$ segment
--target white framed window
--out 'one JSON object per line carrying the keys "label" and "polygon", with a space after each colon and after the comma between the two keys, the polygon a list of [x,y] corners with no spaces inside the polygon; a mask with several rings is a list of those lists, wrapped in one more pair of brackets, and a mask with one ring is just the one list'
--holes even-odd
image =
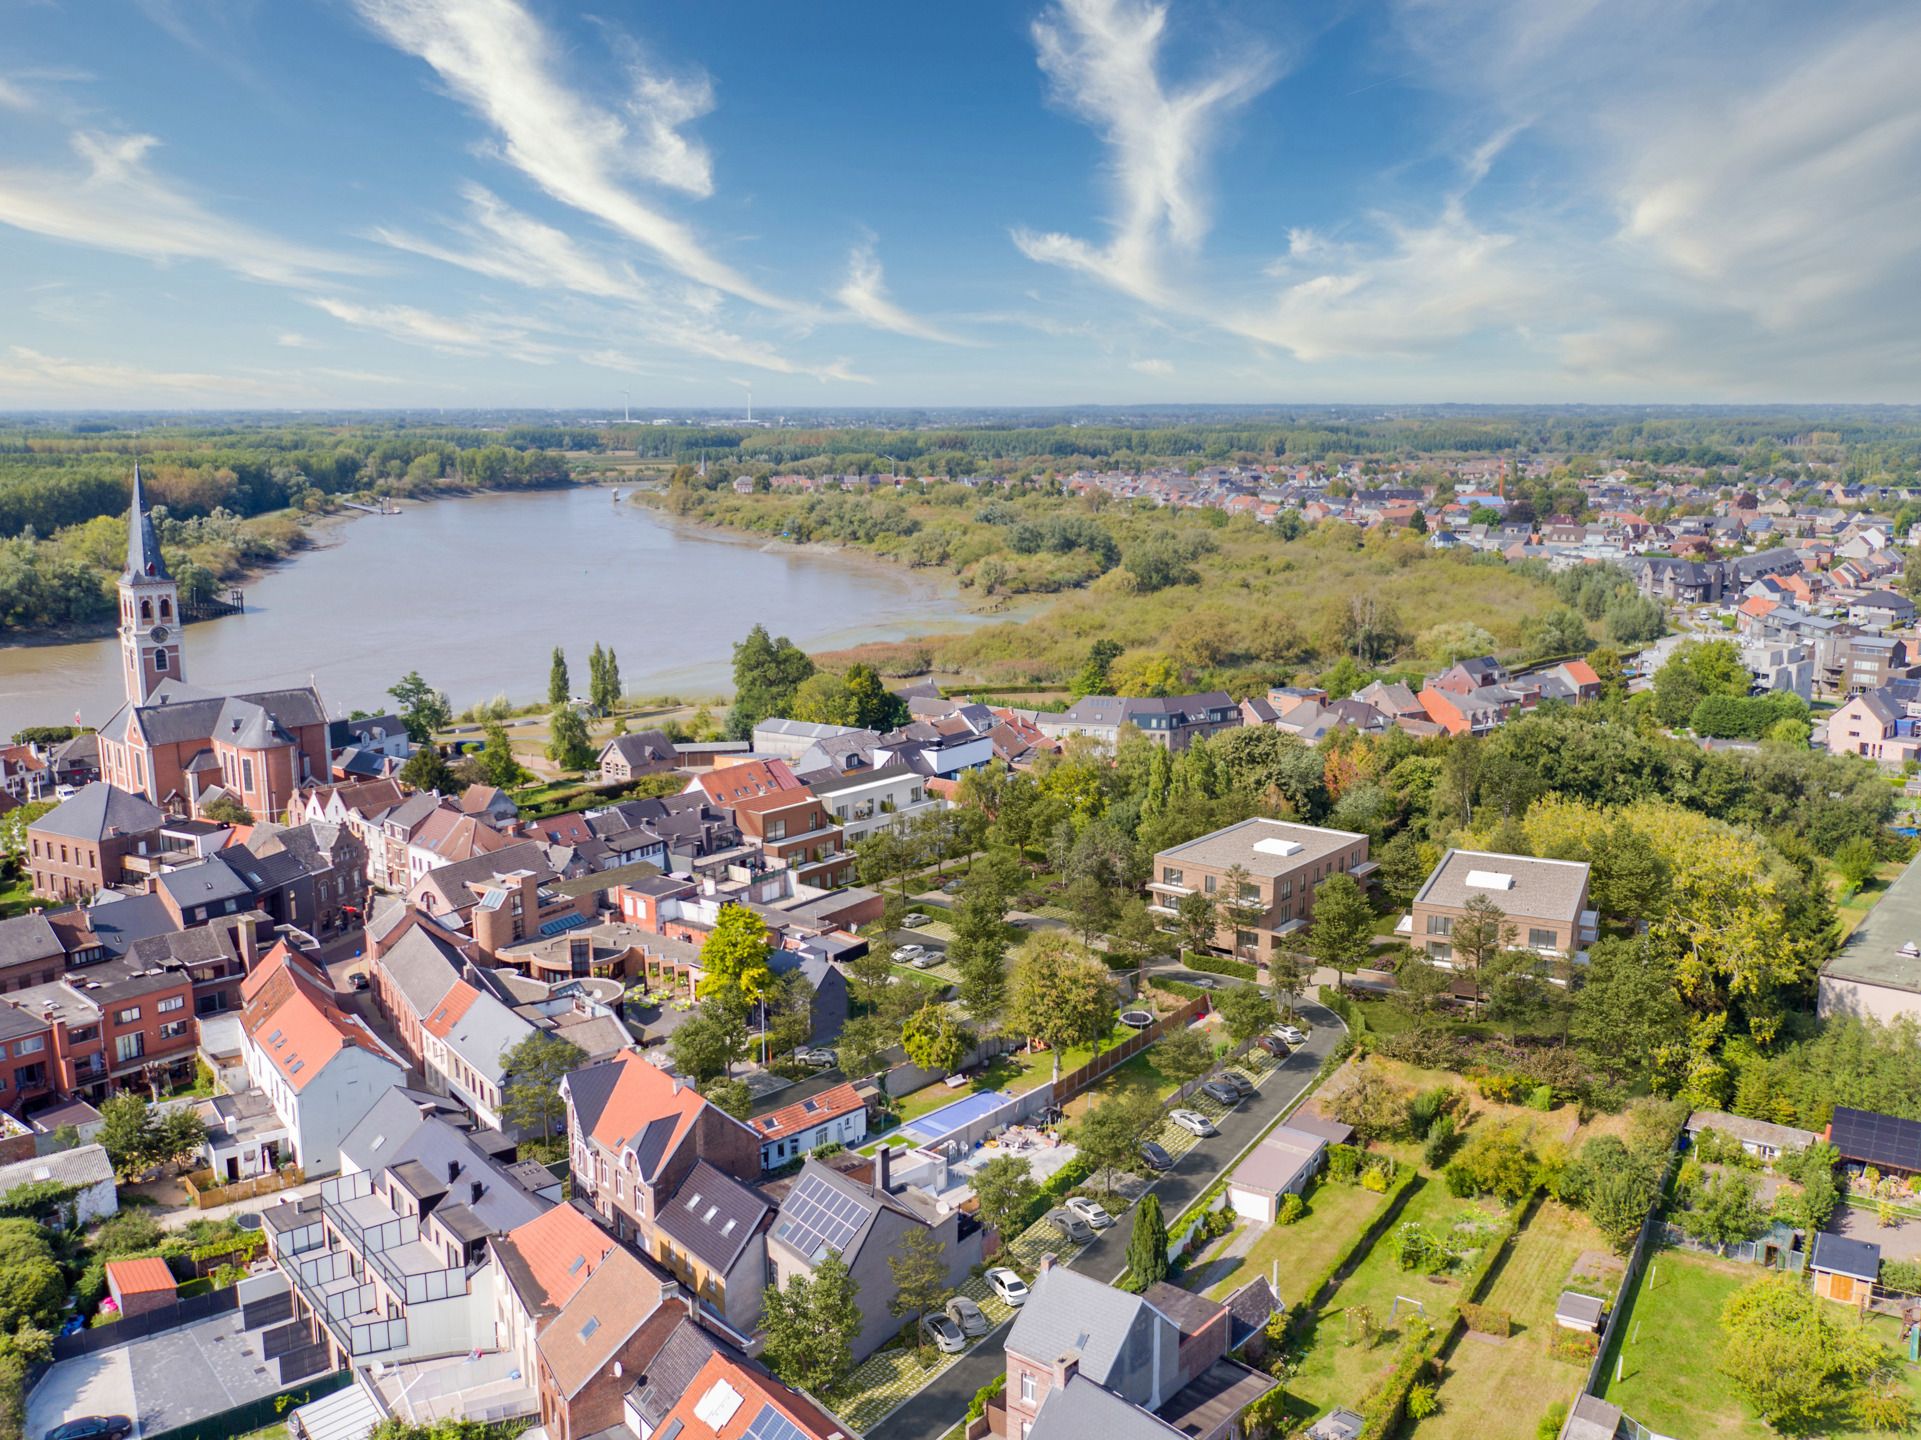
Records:
{"label": "white framed window", "polygon": [[166,997],[159,1001],[156,1008],[159,1013],[169,1013],[183,1008],[185,1004],[185,998],[180,996]]}

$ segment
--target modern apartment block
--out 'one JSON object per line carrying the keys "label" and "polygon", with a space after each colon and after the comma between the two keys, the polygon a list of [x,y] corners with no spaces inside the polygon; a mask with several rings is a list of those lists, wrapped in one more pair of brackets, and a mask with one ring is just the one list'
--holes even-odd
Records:
{"label": "modern apartment block", "polygon": [[1589,908],[1589,866],[1584,862],[1546,859],[1451,849],[1428,877],[1396,931],[1440,966],[1454,968],[1453,930],[1476,897],[1491,900],[1514,927],[1513,945],[1546,956],[1579,961],[1598,933],[1598,914]]}
{"label": "modern apartment block", "polygon": [[[1149,912],[1171,924],[1181,898],[1199,891],[1216,901],[1219,920],[1214,947],[1251,961],[1264,963],[1311,922],[1315,887],[1332,874],[1347,873],[1365,886],[1378,866],[1369,857],[1369,839],[1365,834],[1328,829],[1254,817],[1156,854],[1149,884]],[[1241,904],[1259,912],[1251,924],[1234,925],[1225,907]],[[1229,879],[1238,866],[1245,878]]]}

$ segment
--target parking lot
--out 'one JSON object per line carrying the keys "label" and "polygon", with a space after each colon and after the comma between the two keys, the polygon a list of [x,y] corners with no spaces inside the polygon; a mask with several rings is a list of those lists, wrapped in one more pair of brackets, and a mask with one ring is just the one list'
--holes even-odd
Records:
{"label": "parking lot", "polygon": [[238,1310],[178,1329],[144,1337],[133,1344],[56,1363],[31,1393],[27,1406],[27,1434],[36,1438],[64,1420],[91,1414],[126,1414],[135,1419],[134,1437],[157,1433],[211,1416],[282,1390],[277,1365],[262,1358],[259,1332],[245,1332]]}

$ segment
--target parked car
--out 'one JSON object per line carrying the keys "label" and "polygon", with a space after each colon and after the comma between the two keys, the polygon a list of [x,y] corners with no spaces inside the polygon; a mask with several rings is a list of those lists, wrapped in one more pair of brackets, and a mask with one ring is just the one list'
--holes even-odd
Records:
{"label": "parked car", "polygon": [[1000,1299],[1011,1307],[1018,1308],[1023,1305],[1029,1294],[1028,1286],[1015,1271],[1005,1267],[993,1267],[984,1272],[983,1279]]}
{"label": "parked car", "polygon": [[1284,1039],[1272,1034],[1259,1037],[1256,1043],[1264,1052],[1276,1058],[1284,1058],[1291,1052],[1288,1044]]}
{"label": "parked car", "polygon": [[1257,1094],[1257,1088],[1251,1078],[1238,1070],[1224,1070],[1219,1078],[1236,1089],[1242,1099],[1250,1098]]}
{"label": "parked car", "polygon": [[966,1340],[960,1328],[946,1314],[930,1314],[923,1317],[921,1324],[924,1334],[944,1353],[958,1353],[966,1349]]}
{"label": "parked car", "polygon": [[906,964],[914,964],[927,953],[924,947],[915,943],[910,943],[893,949],[891,958],[895,963]]}
{"label": "parked car", "polygon": [[801,1064],[817,1068],[826,1068],[834,1066],[837,1062],[837,1056],[832,1049],[820,1047],[809,1047],[796,1050],[795,1059]]}
{"label": "parked car", "polygon": [[1047,1220],[1066,1239],[1077,1244],[1090,1243],[1095,1237],[1094,1231],[1080,1216],[1065,1208],[1059,1208],[1048,1213]]}
{"label": "parked car", "polygon": [[1121,1012],[1118,1017],[1120,1023],[1136,1029],[1143,1029],[1152,1024],[1155,1018],[1151,1011],[1139,1009],[1130,1009]]}
{"label": "parked car", "polygon": [[977,1303],[969,1298],[957,1296],[949,1300],[945,1308],[947,1318],[955,1324],[967,1338],[976,1338],[986,1334],[991,1327],[988,1319]]}
{"label": "parked car", "polygon": [[1114,1224],[1114,1218],[1096,1201],[1087,1197],[1073,1197],[1066,1201],[1066,1207],[1097,1230],[1108,1228]]}
{"label": "parked car", "polygon": [[1274,1027],[1271,1033],[1277,1036],[1291,1046],[1298,1046],[1306,1043],[1307,1035],[1292,1024],[1283,1023]]}
{"label": "parked car", "polygon": [[1168,1118],[1170,1122],[1199,1138],[1205,1138],[1218,1133],[1216,1128],[1208,1118],[1199,1112],[1191,1109],[1182,1108],[1171,1111]]}
{"label": "parked car", "polygon": [[1170,1153],[1155,1141],[1141,1141],[1139,1148],[1139,1153],[1144,1163],[1151,1169],[1158,1171],[1171,1170],[1175,1162]]}
{"label": "parked car", "polygon": [[132,1433],[133,1423],[129,1417],[117,1415],[78,1418],[63,1423],[46,1432],[44,1440],[123,1440]]}
{"label": "parked car", "polygon": [[1213,990],[1218,988],[1219,982],[1211,977],[1204,975],[1196,975],[1188,982],[1203,990]]}
{"label": "parked car", "polygon": [[916,911],[910,913],[905,916],[902,923],[904,928],[917,929],[929,924],[929,916],[925,913]]}
{"label": "parked car", "polygon": [[1221,1104],[1230,1107],[1238,1105],[1242,1098],[1239,1089],[1225,1080],[1217,1078],[1207,1081],[1200,1087],[1203,1094]]}
{"label": "parked car", "polygon": [[370,989],[370,977],[363,971],[351,973],[349,980],[350,990],[357,992],[364,992]]}

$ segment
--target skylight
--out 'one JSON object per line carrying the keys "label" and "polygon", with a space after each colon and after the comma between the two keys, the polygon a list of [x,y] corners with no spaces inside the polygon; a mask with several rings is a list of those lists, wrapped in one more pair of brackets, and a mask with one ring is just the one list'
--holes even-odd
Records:
{"label": "skylight", "polygon": [[1271,837],[1255,841],[1252,847],[1256,852],[1283,857],[1290,857],[1301,853],[1303,847],[1299,842]]}
{"label": "skylight", "polygon": [[585,1256],[581,1255],[575,1257],[568,1269],[569,1276],[578,1273],[585,1263]]}
{"label": "skylight", "polygon": [[686,1203],[686,1209],[691,1212],[697,1210],[701,1203],[703,1197],[699,1192],[695,1192]]}
{"label": "skylight", "polygon": [[1481,889],[1505,891],[1512,890],[1515,883],[1513,875],[1508,873],[1483,870],[1470,870],[1464,882],[1467,887]]}
{"label": "skylight", "polygon": [[580,1330],[580,1338],[584,1341],[592,1337],[600,1325],[599,1317],[590,1317]]}

